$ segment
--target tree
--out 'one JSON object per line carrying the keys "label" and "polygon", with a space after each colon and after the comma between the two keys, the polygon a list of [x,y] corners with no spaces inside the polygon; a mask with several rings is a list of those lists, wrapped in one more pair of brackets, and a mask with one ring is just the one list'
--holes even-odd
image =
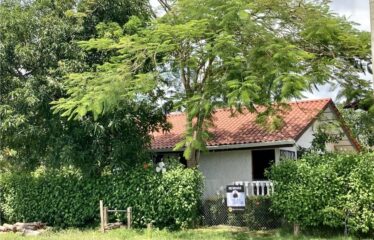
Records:
{"label": "tree", "polygon": [[[96,174],[107,168],[111,169],[144,159],[147,153],[144,149],[150,142],[148,132],[163,124],[165,118],[162,110],[148,99],[123,101],[120,107],[94,122],[93,116],[88,115],[78,121],[68,121],[52,112],[50,102],[65,96],[63,77],[68,72],[90,71],[93,65],[105,61],[110,54],[93,53],[87,54],[78,47],[76,40],[84,40],[86,36],[101,36],[100,26],[93,30],[86,26],[98,21],[105,21],[108,26],[121,24],[135,13],[147,19],[148,10],[136,1],[125,2],[133,7],[120,10],[114,8],[113,12],[121,14],[121,21],[114,23],[119,16],[109,15],[101,16],[103,10],[99,1],[32,1],[8,0],[0,2],[0,166],[31,170],[41,165],[54,167],[65,166],[77,166],[89,174]],[[78,8],[87,5],[92,6],[96,4],[92,13],[75,11]],[[125,1],[117,0],[124,5]]]}
{"label": "tree", "polygon": [[359,109],[341,109],[340,111],[342,114],[343,118],[351,130],[354,135],[359,141],[363,147],[368,149],[373,147],[374,145],[374,120],[373,116],[369,112]]}
{"label": "tree", "polygon": [[74,2],[68,1],[56,3],[45,1],[32,2],[14,1],[1,1],[0,8],[0,114],[0,147],[2,158],[13,162],[18,156],[22,156],[23,162],[16,162],[21,166],[34,166],[38,161],[42,161],[43,156],[38,156],[37,151],[43,152],[47,147],[49,137],[54,135],[59,121],[57,116],[53,116],[49,110],[49,100],[61,97],[61,79],[64,73],[71,65],[64,66],[60,60],[65,59],[78,59],[80,55],[72,56],[81,52],[76,44],[70,44],[71,40],[79,33],[79,18],[63,14],[72,7]]}
{"label": "tree", "polygon": [[[370,58],[369,35],[354,28],[350,22],[329,12],[327,1],[299,1],[263,0],[257,1],[235,0],[180,0],[162,17],[142,28],[138,23],[136,31],[126,31],[129,26],[125,24],[125,34],[117,39],[107,37],[94,39],[79,43],[87,51],[116,51],[116,55],[93,71],[70,74],[66,86],[70,95],[55,102],[55,109],[63,115],[79,118],[90,112],[94,115],[101,115],[116,107],[121,100],[136,98],[167,89],[165,102],[172,102],[175,110],[187,111],[187,129],[183,140],[175,148],[185,148],[185,157],[194,165],[201,151],[206,149],[205,144],[209,137],[209,129],[213,124],[212,115],[217,106],[226,106],[240,112],[243,106],[255,113],[255,106],[263,106],[265,110],[258,114],[258,120],[271,129],[278,127],[283,123],[278,110],[285,107],[287,100],[301,97],[304,90],[311,89],[318,84],[334,81],[342,84],[348,82],[361,82],[359,75],[360,69],[357,64]],[[130,21],[133,28],[139,20],[134,18]]]}
{"label": "tree", "polygon": [[117,0],[113,1],[101,0],[86,0],[78,2],[78,11],[85,14],[85,18],[83,23],[85,38],[93,37],[97,37],[96,26],[100,23],[107,23],[111,22],[119,24],[121,26],[127,22],[132,15],[137,16],[145,20],[149,20],[154,14],[150,5],[148,1],[140,0]]}

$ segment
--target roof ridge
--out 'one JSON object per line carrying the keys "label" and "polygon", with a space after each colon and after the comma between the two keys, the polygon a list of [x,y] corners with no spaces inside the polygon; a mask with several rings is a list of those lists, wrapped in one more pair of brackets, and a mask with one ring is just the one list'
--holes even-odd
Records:
{"label": "roof ridge", "polygon": [[[321,98],[317,99],[308,99],[298,100],[287,102],[289,104],[296,104],[312,102],[321,102],[325,101],[328,102],[332,101],[332,98]],[[185,112],[173,112],[166,114],[169,116],[167,117],[178,116],[185,115]],[[220,108],[214,109],[215,112],[222,111],[228,111],[232,109],[229,107],[222,107]],[[257,105],[256,107],[258,107]],[[261,107],[260,105],[259,107]]]}
{"label": "roof ridge", "polygon": [[287,103],[292,104],[307,102],[317,102],[328,101],[326,102],[332,101],[332,98],[321,98],[317,99],[306,99],[291,101]]}

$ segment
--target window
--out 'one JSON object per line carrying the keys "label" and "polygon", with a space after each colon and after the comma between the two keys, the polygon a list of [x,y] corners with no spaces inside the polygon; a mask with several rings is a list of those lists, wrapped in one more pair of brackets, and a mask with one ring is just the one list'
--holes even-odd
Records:
{"label": "window", "polygon": [[162,161],[166,163],[167,163],[169,159],[178,159],[180,163],[184,165],[186,168],[187,164],[187,160],[184,158],[183,153],[157,153],[153,156],[153,160],[154,164],[156,164]]}
{"label": "window", "polygon": [[296,159],[296,153],[294,151],[284,150],[281,149],[280,152],[280,160],[291,159]]}
{"label": "window", "polygon": [[276,150],[273,149],[269,150],[253,150],[252,153],[252,172],[253,180],[268,180],[265,176],[265,170],[271,166],[275,161],[275,151]]}

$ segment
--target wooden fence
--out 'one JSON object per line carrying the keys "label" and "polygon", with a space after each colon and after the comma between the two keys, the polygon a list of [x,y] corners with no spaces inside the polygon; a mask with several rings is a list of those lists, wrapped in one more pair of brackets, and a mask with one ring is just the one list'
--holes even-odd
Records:
{"label": "wooden fence", "polygon": [[121,226],[121,224],[119,223],[112,224],[108,222],[108,214],[111,213],[126,213],[127,217],[127,228],[129,229],[131,228],[132,220],[132,209],[133,208],[129,207],[125,210],[112,209],[108,209],[108,207],[104,206],[103,200],[100,200],[100,217],[101,221],[100,230],[103,232],[110,229],[116,228]]}

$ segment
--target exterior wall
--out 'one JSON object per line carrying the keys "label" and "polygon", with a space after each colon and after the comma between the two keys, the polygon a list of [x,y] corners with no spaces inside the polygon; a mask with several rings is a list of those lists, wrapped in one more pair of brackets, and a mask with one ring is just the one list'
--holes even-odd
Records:
{"label": "exterior wall", "polygon": [[[329,151],[356,151],[355,147],[354,146],[350,141],[347,135],[344,133],[344,135],[341,140],[337,143],[333,144],[327,144],[326,149]],[[337,116],[334,113],[330,107],[326,109],[326,110],[323,114],[322,118],[321,118],[320,122],[337,120]],[[340,129],[341,132],[345,132],[342,130],[344,129]]]}
{"label": "exterior wall", "polygon": [[235,181],[252,181],[252,175],[251,150],[234,150],[232,151],[228,151],[210,152],[202,154],[200,160],[199,164],[199,168],[202,172],[204,176],[204,198],[215,196],[217,195],[217,191],[223,191],[226,185],[231,184]]}
{"label": "exterior wall", "polygon": [[296,143],[297,146],[304,148],[310,148],[313,140],[314,138],[313,133],[314,135],[314,125],[313,125],[309,127],[298,140]]}
{"label": "exterior wall", "polygon": [[[330,107],[328,107],[318,120],[308,128],[298,140],[295,145],[305,148],[307,148],[311,147],[311,144],[314,138],[313,134],[317,131],[316,130],[321,123],[332,121],[336,121],[337,117]],[[356,151],[355,147],[354,146],[350,141],[347,135],[344,133],[343,137],[339,142],[334,144],[328,143],[326,145],[326,150],[331,151]],[[344,132],[343,129],[340,129],[341,132]]]}

